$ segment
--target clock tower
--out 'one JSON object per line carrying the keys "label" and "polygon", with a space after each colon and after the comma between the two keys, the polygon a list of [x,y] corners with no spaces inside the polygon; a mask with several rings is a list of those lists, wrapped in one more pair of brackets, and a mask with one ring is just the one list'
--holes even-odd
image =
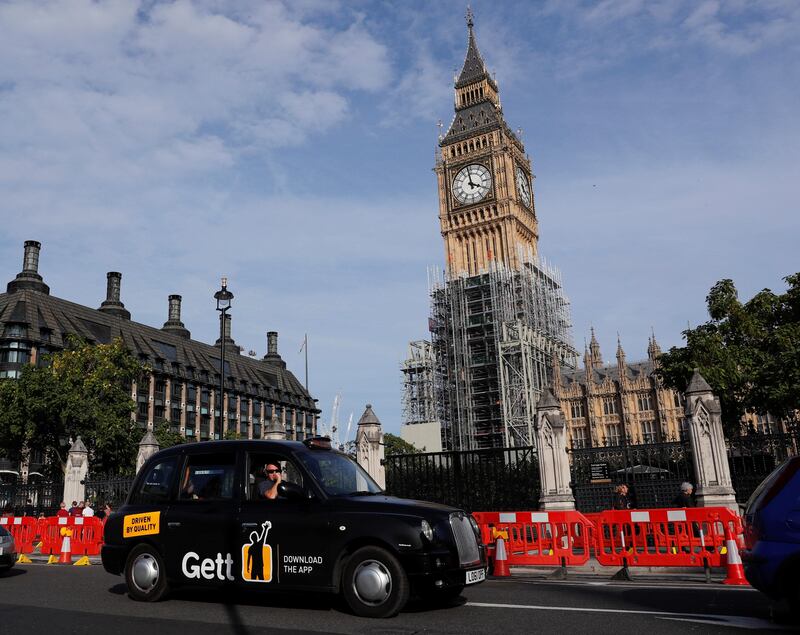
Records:
{"label": "clock tower", "polygon": [[497,83],[487,70],[476,43],[472,12],[467,10],[468,44],[464,64],[455,82],[455,115],[447,133],[440,138],[440,152],[435,169],[438,178],[441,233],[444,239],[448,275],[453,276],[472,276],[501,263],[507,269],[516,270],[537,256],[538,227],[533,196],[531,163],[520,140],[504,121]]}

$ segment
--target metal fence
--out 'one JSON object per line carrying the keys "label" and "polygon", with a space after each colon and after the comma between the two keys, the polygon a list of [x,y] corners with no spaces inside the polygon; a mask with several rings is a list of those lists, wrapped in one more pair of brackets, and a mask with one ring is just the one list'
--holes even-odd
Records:
{"label": "metal fence", "polygon": [[621,483],[628,484],[632,505],[641,508],[667,508],[680,490],[680,484],[684,481],[695,482],[689,442],[683,441],[658,443],[570,449],[572,488],[578,510],[585,512],[596,512],[611,508],[611,503],[615,486]]}
{"label": "metal fence", "polygon": [[49,516],[54,515],[58,510],[63,495],[64,485],[63,481],[46,481],[41,480],[26,484],[18,483],[0,483],[0,509],[4,513],[12,513],[16,515],[23,515],[38,516],[42,514]]}
{"label": "metal fence", "polygon": [[114,476],[93,476],[86,479],[84,483],[85,487],[85,498],[93,503],[96,509],[100,506],[108,504],[114,509],[123,504],[127,497],[135,477],[134,475],[126,476],[112,475]]}
{"label": "metal fence", "polygon": [[737,500],[741,505],[745,504],[761,481],[779,465],[789,457],[800,454],[800,431],[796,430],[792,432],[771,434],[754,433],[726,439],[731,477]]}
{"label": "metal fence", "polygon": [[384,463],[386,471],[386,491],[391,495],[445,504],[471,511],[494,511],[520,509],[534,509],[538,506],[540,483],[537,454],[534,447],[503,448],[450,452],[392,455],[385,458]]}

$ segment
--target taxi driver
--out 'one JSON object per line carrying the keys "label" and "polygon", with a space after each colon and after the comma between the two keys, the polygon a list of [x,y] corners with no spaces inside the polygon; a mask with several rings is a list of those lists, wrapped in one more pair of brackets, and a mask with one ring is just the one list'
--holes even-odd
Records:
{"label": "taxi driver", "polygon": [[259,493],[259,497],[273,500],[278,498],[278,485],[282,482],[281,473],[281,469],[279,465],[275,463],[270,462],[264,465],[263,472],[265,478],[260,480],[257,484]]}

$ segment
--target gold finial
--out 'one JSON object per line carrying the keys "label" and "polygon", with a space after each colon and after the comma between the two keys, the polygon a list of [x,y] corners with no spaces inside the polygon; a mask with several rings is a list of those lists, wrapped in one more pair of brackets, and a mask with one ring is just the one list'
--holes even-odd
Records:
{"label": "gold finial", "polygon": [[470,6],[469,4],[467,8],[466,17],[467,25],[469,29],[472,29],[474,25],[474,21],[473,20],[474,16]]}

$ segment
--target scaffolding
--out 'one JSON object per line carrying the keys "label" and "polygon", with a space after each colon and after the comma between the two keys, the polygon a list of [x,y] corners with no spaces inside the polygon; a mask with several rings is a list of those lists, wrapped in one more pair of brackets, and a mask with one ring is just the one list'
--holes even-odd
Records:
{"label": "scaffolding", "polygon": [[[559,272],[538,257],[528,254],[519,271],[493,263],[487,271],[475,276],[444,277],[436,273],[428,275],[431,292],[430,354],[426,359],[432,370],[429,375],[434,411],[442,425],[442,440],[444,448],[460,450],[528,445],[534,444],[533,424],[536,402],[550,379],[553,358],[564,368],[576,368],[577,354],[572,341],[569,302],[564,292]],[[412,395],[428,392],[415,386]]]}
{"label": "scaffolding", "polygon": [[401,367],[403,385],[402,400],[402,425],[410,425],[435,422],[439,420],[435,405],[434,394],[434,360],[431,342],[421,340],[409,342],[408,357],[402,362]]}

